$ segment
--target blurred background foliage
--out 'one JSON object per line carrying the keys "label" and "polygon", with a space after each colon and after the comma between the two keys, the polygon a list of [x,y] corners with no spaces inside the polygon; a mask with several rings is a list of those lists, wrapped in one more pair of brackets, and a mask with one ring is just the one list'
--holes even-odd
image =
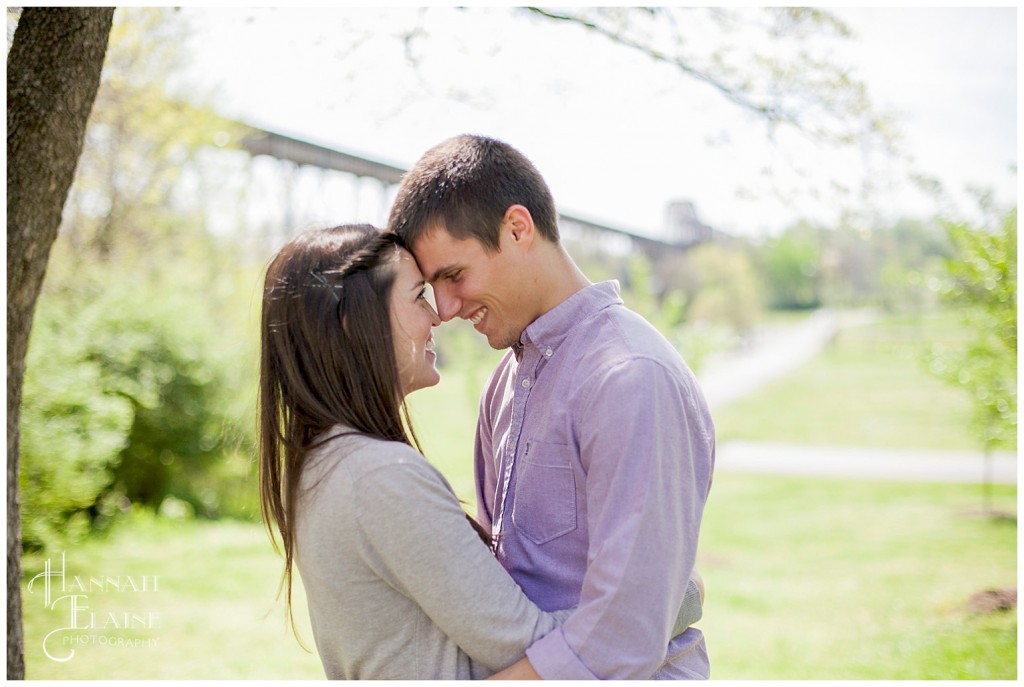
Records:
{"label": "blurred background foliage", "polygon": [[[124,514],[146,509],[171,517],[257,519],[254,455],[257,312],[263,266],[283,240],[238,219],[231,230],[213,229],[212,215],[223,212],[224,194],[245,186],[236,173],[244,127],[205,107],[203,93],[183,92],[177,81],[187,27],[170,8],[123,8],[117,12],[106,65],[59,238],[54,247],[32,335],[24,393],[22,494],[25,549],[42,553],[111,527]],[[961,348],[921,346],[921,364],[968,392],[977,404],[979,447],[1005,446],[1016,427],[1016,210],[990,208],[992,220],[986,227],[914,218],[883,226],[864,215],[848,215],[836,227],[799,222],[774,237],[722,239],[664,259],[603,253],[584,243],[567,240],[567,247],[591,279],[619,279],[626,303],[652,321],[673,342],[698,374],[709,354],[749,343],[760,325],[785,313],[862,307],[914,316],[953,307],[977,336]],[[457,365],[470,386],[484,379],[496,355],[469,328],[453,322],[439,338],[440,366]]]}
{"label": "blurred background foliage", "polygon": [[138,8],[117,12],[102,81],[38,307],[29,350],[22,416],[23,467],[21,475],[24,545],[27,550],[59,547],[108,526],[120,515],[137,508],[162,509],[172,515],[255,517],[252,480],[252,392],[255,376],[249,300],[255,289],[254,267],[238,257],[235,239],[213,236],[206,226],[203,202],[189,191],[198,172],[211,173],[210,163],[198,160],[206,148],[227,146],[244,135],[244,129],[173,91],[172,84],[185,28],[168,9]]}
{"label": "blurred background foliage", "polygon": [[933,345],[930,357],[932,370],[951,383],[962,386],[972,397],[974,428],[987,451],[1014,443],[1017,411],[1016,371],[1017,361],[1017,218],[1015,209],[1001,218],[995,218],[995,225],[990,230],[978,231],[965,224],[946,222],[945,227],[953,254],[945,262],[946,279],[938,288],[943,301],[955,311],[964,325],[973,335],[965,346],[951,349]]}

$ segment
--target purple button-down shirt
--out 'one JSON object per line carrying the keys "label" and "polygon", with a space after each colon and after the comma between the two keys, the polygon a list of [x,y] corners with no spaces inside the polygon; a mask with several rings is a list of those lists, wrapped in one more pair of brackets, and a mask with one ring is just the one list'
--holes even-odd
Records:
{"label": "purple button-down shirt", "polygon": [[670,632],[695,562],[700,522],[711,482],[715,451],[714,430],[708,407],[691,372],[674,348],[644,319],[624,307],[615,282],[603,282],[580,291],[532,323],[494,372],[482,396],[475,451],[479,519],[497,538],[497,557],[525,592],[544,611],[578,607],[562,627],[532,645],[526,653],[539,674],[547,679],[707,678],[710,672],[702,633],[696,627],[673,639]]}

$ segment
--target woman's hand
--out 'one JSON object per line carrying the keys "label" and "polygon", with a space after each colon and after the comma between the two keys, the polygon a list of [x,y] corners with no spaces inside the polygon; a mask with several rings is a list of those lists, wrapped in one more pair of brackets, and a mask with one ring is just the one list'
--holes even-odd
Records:
{"label": "woman's hand", "polygon": [[528,658],[525,657],[516,663],[486,679],[495,680],[538,680],[543,679],[534,669]]}

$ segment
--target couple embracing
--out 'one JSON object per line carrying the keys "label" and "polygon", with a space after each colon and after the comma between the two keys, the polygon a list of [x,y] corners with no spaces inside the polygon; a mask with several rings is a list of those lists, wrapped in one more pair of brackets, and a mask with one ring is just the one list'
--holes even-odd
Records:
{"label": "couple embracing", "polygon": [[[702,679],[710,672],[703,634],[692,625],[701,617],[703,587],[695,568],[699,527],[713,472],[715,443],[713,421],[695,379],[677,351],[645,320],[623,306],[616,282],[591,284],[560,244],[555,205],[546,183],[530,161],[503,141],[461,135],[430,149],[404,178],[386,229],[349,225],[301,234],[279,251],[266,273],[262,310],[259,444],[261,504],[268,527],[279,533],[289,598],[296,568],[306,591],[315,643],[328,678],[356,679]],[[467,517],[444,476],[423,457],[406,412],[406,395],[439,382],[432,328],[456,317],[468,320],[493,348],[507,351],[482,393],[474,448],[477,518]],[[424,292],[432,285],[437,311]]]}

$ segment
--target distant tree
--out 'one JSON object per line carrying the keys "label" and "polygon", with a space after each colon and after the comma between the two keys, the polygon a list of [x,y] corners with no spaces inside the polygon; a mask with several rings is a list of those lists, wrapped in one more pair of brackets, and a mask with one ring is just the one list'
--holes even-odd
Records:
{"label": "distant tree", "polygon": [[693,250],[692,261],[693,269],[700,286],[687,310],[688,319],[697,322],[712,322],[727,324],[736,335],[745,338],[749,336],[759,322],[763,311],[761,293],[748,251],[740,244],[732,245],[717,243],[701,245]]}
{"label": "distant tree", "polygon": [[788,228],[782,235],[767,240],[756,252],[756,260],[765,291],[767,303],[770,307],[783,310],[813,309],[822,306],[823,271],[826,256],[822,246],[826,231],[805,221]]}
{"label": "distant tree", "polygon": [[949,239],[939,224],[902,220],[890,225],[868,225],[844,214],[836,226],[827,228],[804,221],[794,224],[780,235],[766,239],[757,246],[754,255],[767,303],[772,308],[790,310],[818,308],[886,307],[892,310],[917,311],[935,300],[926,285],[941,269],[941,262],[950,255]]}
{"label": "distant tree", "polygon": [[[953,307],[973,337],[958,348],[933,347],[930,353],[930,367],[935,374],[969,392],[973,406],[973,427],[984,449],[987,465],[995,448],[1009,444],[1016,436],[1017,412],[1017,212],[1014,208],[993,228],[977,228],[961,223],[946,224],[954,255],[946,261],[947,279],[941,290],[942,299]],[[985,509],[989,509],[989,475],[986,469],[985,484]]]}
{"label": "distant tree", "polygon": [[880,277],[881,303],[890,310],[918,313],[934,304],[935,294],[928,289],[927,284],[943,273],[945,260],[951,256],[949,243],[944,229],[936,223],[904,218],[885,231],[875,233],[882,244],[878,262],[881,266]]}
{"label": "distant tree", "polygon": [[46,270],[50,248],[57,235],[62,210],[80,153],[87,120],[97,91],[114,10],[110,8],[29,8],[23,9],[7,58],[7,262],[8,294],[7,317],[8,348],[7,369],[8,456],[7,475],[7,575],[8,679],[24,679],[24,656],[20,588],[21,568],[21,547],[19,497],[19,420],[24,363],[35,306]]}
{"label": "distant tree", "polygon": [[[206,230],[197,199],[203,188],[188,193],[188,203],[175,203],[184,178],[200,174],[196,163],[202,151],[239,141],[245,132],[244,126],[228,121],[198,103],[203,95],[191,91],[187,100],[171,86],[186,63],[187,55],[183,48],[191,27],[174,9],[163,7],[121,8],[111,30],[107,57],[76,175],[67,204],[62,231],[78,256],[84,259],[107,261],[128,253],[151,254],[160,245],[162,260],[171,252],[181,252],[183,245]],[[193,214],[183,222],[183,213]]]}

